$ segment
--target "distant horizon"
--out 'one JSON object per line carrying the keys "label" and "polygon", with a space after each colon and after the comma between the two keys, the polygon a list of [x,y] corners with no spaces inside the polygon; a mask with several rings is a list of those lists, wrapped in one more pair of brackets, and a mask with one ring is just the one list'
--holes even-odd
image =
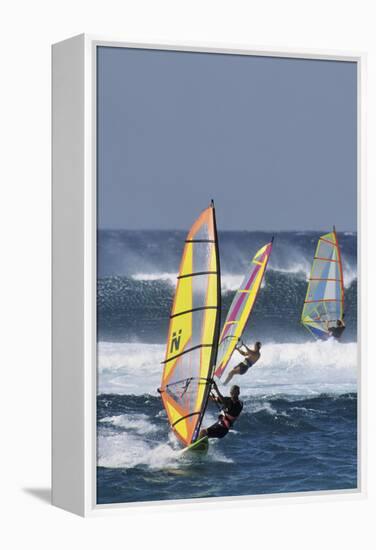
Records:
{"label": "distant horizon", "polygon": [[[233,232],[258,233],[271,233],[272,235],[278,233],[286,233],[293,232],[297,233],[301,232],[306,233],[328,233],[332,231],[333,227],[317,229],[287,229],[277,230],[257,229],[253,230],[249,229],[222,229],[217,225],[217,230],[219,233],[224,232],[229,233]],[[184,232],[189,231],[190,227],[184,228],[149,228],[139,228],[113,227],[98,227],[96,231],[120,231],[137,232],[146,231],[155,232],[153,231],[166,232],[177,231]],[[335,227],[337,233],[358,233],[357,229],[339,229]],[[194,220],[192,222],[193,225]]]}

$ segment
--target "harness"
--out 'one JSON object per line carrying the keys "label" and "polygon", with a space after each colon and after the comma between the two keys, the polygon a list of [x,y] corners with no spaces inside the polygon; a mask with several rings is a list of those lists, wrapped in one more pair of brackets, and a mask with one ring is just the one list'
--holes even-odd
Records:
{"label": "harness", "polygon": [[228,414],[223,412],[221,415],[220,419],[220,423],[222,423],[228,430],[232,426],[237,417],[234,417]]}
{"label": "harness", "polygon": [[[239,415],[234,417],[226,412],[222,411],[219,419],[220,423],[224,425],[229,430]],[[241,409],[239,413],[240,414],[241,411],[243,407],[241,402],[240,401],[241,407]]]}

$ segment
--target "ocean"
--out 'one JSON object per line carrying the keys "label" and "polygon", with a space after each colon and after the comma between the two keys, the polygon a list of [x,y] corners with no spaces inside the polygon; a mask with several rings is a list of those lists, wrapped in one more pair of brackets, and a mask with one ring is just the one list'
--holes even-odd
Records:
{"label": "ocean", "polygon": [[[152,231],[100,230],[98,236],[97,331],[98,335],[97,424],[97,504],[193,498],[297,492],[357,488],[357,252],[355,232],[338,233],[344,270],[346,330],[341,341],[316,342],[299,321],[306,290],[307,278],[317,239],[323,232],[276,232],[272,253],[256,305],[243,337],[246,344],[262,341],[261,358],[247,374],[232,380],[240,386],[245,409],[225,439],[212,441],[206,457],[179,455],[180,445],[170,430],[157,390],[160,384],[170,310],[186,231]],[[219,232],[222,281],[222,322],[254,252],[272,238],[270,232]],[[203,422],[203,428],[216,420],[217,409],[210,403]],[[235,351],[230,367],[242,360]]]}

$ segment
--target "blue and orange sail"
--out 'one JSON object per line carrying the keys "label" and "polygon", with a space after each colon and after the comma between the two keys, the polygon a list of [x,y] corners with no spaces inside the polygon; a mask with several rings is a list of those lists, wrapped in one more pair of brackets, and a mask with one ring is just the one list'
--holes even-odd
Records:
{"label": "blue and orange sail", "polygon": [[327,339],[330,335],[329,328],[334,327],[339,319],[343,322],[344,312],[344,292],[343,273],[340,249],[335,227],[333,231],[321,236],[318,241],[308,282],[306,297],[304,302],[301,319],[302,323],[316,339]]}

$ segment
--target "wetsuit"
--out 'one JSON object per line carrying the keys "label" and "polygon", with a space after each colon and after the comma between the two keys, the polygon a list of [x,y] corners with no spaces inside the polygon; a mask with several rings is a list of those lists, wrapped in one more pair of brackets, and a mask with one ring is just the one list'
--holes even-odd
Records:
{"label": "wetsuit", "polygon": [[345,329],[345,326],[337,326],[333,327],[330,327],[328,330],[331,335],[336,338],[339,339]]}
{"label": "wetsuit", "polygon": [[207,436],[210,438],[221,438],[225,436],[241,412],[243,407],[243,403],[239,400],[235,402],[229,397],[223,397],[223,407],[221,413],[218,417],[218,421],[211,426],[207,428]]}

